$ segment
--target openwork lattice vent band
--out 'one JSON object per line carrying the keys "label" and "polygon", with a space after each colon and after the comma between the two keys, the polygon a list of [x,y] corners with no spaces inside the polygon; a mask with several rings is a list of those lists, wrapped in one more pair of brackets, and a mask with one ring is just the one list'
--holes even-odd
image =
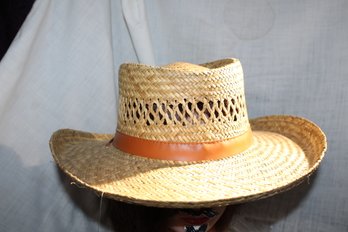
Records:
{"label": "openwork lattice vent band", "polygon": [[235,59],[226,59],[221,61],[204,64],[200,66],[184,64],[156,67],[134,64],[125,64],[121,66],[119,78],[119,98],[118,131],[124,134],[145,139],[163,141],[185,142],[212,141],[223,140],[238,136],[244,133],[249,129],[249,125],[244,94],[243,72],[239,61]]}

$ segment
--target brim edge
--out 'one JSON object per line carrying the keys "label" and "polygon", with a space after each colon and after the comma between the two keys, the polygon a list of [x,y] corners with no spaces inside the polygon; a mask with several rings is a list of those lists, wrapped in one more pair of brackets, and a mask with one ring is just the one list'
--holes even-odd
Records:
{"label": "brim edge", "polygon": [[169,201],[164,201],[144,200],[126,196],[117,195],[114,193],[104,192],[99,190],[99,189],[84,182],[67,170],[64,169],[55,153],[53,141],[56,136],[62,131],[76,131],[69,129],[61,129],[54,132],[51,137],[49,141],[49,146],[54,160],[60,169],[69,176],[73,180],[77,182],[83,186],[94,191],[102,197],[110,198],[115,200],[132,204],[136,204],[153,207],[168,208],[193,208],[210,207],[223,206],[243,203],[257,200],[269,197],[289,190],[297,186],[302,183],[305,179],[310,177],[315,171],[318,167],[324,156],[327,149],[327,140],[325,135],[321,128],[313,122],[305,118],[291,115],[270,115],[266,116],[254,118],[248,120],[251,122],[259,120],[271,120],[275,118],[292,118],[298,120],[298,119],[302,120],[306,123],[312,124],[318,131],[318,133],[322,136],[322,145],[323,143],[322,151],[320,155],[318,160],[313,164],[306,174],[286,185],[265,192],[259,193],[254,194],[246,196],[241,196],[237,198],[232,198],[220,199],[208,201],[187,202]]}

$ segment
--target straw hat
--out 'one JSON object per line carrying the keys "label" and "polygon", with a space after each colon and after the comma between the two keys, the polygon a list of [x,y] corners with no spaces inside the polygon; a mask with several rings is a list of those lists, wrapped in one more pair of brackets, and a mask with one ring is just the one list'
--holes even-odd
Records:
{"label": "straw hat", "polygon": [[160,67],[155,67],[138,64],[122,64],[119,73],[119,97],[117,129],[115,134],[99,134],[67,129],[57,130],[50,139],[50,146],[54,159],[61,169],[80,184],[116,200],[157,207],[188,208],[219,206],[243,202],[270,196],[293,187],[310,175],[318,166],[324,155],[326,148],[326,137],[318,126],[304,118],[280,115],[264,117],[248,120],[245,98],[242,67],[238,59],[225,59],[200,65],[177,63]]}

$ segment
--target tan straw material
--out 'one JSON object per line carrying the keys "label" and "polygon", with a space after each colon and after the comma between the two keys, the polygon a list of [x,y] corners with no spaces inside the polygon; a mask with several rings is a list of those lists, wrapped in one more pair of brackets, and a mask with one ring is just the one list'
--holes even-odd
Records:
{"label": "tan straw material", "polygon": [[59,167],[76,181],[106,196],[117,200],[157,207],[190,208],[217,206],[238,203],[273,195],[297,185],[317,168],[324,155],[326,148],[326,138],[320,128],[310,121],[298,117],[282,115],[264,117],[248,120],[244,95],[243,74],[240,62],[235,59],[226,59],[198,66],[184,63],[177,63],[162,67],[156,67],[134,64],[123,64],[120,69],[120,87],[117,131],[132,137],[164,143],[197,144],[216,143],[243,135],[251,126],[253,139],[251,146],[241,152],[222,159],[189,161],[160,160],[143,157],[120,150],[108,142],[115,136],[110,134],[97,134],[67,129],[59,130],[52,135],[50,142],[52,154]]}

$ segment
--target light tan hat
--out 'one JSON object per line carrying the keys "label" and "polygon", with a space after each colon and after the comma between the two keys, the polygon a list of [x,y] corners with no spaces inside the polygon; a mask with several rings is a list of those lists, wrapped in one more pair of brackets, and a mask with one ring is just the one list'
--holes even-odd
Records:
{"label": "light tan hat", "polygon": [[249,121],[245,99],[242,67],[238,59],[225,59],[200,65],[177,63],[160,67],[156,67],[137,64],[121,64],[119,75],[119,98],[117,128],[116,134],[98,134],[67,129],[59,130],[52,135],[50,145],[53,157],[61,169],[79,183],[113,199],[150,206],[177,208],[192,208],[218,206],[238,203],[270,196],[295,186],[311,174],[318,166],[324,155],[326,148],[326,137],[318,126],[303,118],[280,115],[257,118]]}

